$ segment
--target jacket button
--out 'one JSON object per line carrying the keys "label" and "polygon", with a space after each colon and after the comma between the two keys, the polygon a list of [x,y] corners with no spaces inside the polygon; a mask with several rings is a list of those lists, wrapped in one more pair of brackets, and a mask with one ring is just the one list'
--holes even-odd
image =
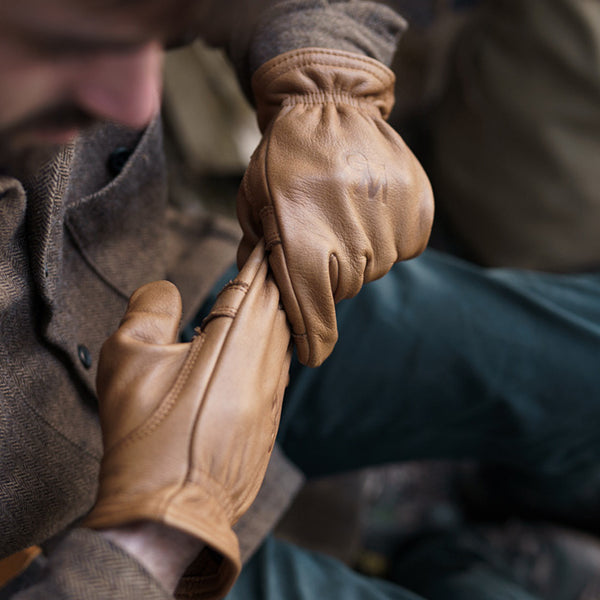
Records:
{"label": "jacket button", "polygon": [[83,366],[87,369],[91,368],[92,363],[92,359],[91,354],[88,348],[84,345],[78,345],[77,352],[78,350],[78,356]]}
{"label": "jacket button", "polygon": [[107,163],[107,168],[109,172],[112,177],[116,177],[120,174],[132,153],[132,151],[125,147],[118,147],[110,154]]}

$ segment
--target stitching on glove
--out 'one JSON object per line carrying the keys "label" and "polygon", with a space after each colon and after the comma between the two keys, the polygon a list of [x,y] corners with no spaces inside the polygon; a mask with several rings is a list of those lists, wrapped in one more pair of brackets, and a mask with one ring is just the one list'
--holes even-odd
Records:
{"label": "stitching on glove", "polygon": [[217,309],[213,309],[209,315],[202,320],[201,326],[201,330],[204,330],[207,324],[216,319],[223,317],[232,318],[232,319],[236,317],[238,309],[237,307],[228,306],[224,306]]}
{"label": "stitching on glove", "polygon": [[220,296],[225,290],[234,289],[243,290],[241,291],[247,292],[249,288],[249,284],[245,282],[240,280],[234,279],[226,284],[219,294]]}
{"label": "stitching on glove", "polygon": [[259,217],[263,225],[263,233],[265,245],[265,249],[268,253],[275,245],[282,244],[274,204],[269,204],[262,207],[259,212]]}
{"label": "stitching on glove", "polygon": [[274,246],[278,245],[282,245],[282,241],[281,240],[277,234],[273,234],[270,238],[265,238],[265,250],[267,251],[271,251]]}
{"label": "stitching on glove", "polygon": [[292,337],[296,338],[300,338],[304,339],[308,337],[308,334],[306,333],[296,333],[292,331],[291,332]]}
{"label": "stitching on glove", "polygon": [[264,218],[273,217],[275,214],[274,206],[271,204],[262,207],[259,212],[259,216],[262,221]]}
{"label": "stitching on glove", "polygon": [[[343,58],[349,61],[355,61],[364,64],[364,67],[354,67],[350,65],[340,65],[346,68],[359,71],[365,71],[371,74],[382,83],[389,83],[391,79],[391,73],[385,65],[377,63],[374,59],[341,51],[313,48],[307,48],[300,50],[291,52],[271,60],[275,61],[263,72],[258,73],[259,78],[268,74],[273,70],[287,63],[296,61],[298,67],[304,67],[313,65],[340,66],[333,63],[321,63],[313,59],[314,55],[318,55],[324,57],[330,57]],[[306,58],[306,55],[310,55],[311,59]],[[304,59],[298,61],[299,57]]]}
{"label": "stitching on glove", "polygon": [[218,294],[216,298],[220,298],[226,291],[231,290],[240,290],[245,294],[249,289],[249,284],[241,280],[235,279],[228,282],[221,290]]}
{"label": "stitching on glove", "polygon": [[173,386],[165,399],[148,419],[136,428],[120,441],[111,448],[107,450],[106,454],[113,452],[115,449],[126,446],[142,439],[153,432],[168,415],[175,405],[180,392],[184,386],[204,343],[205,338],[205,334],[203,333],[192,340],[190,349],[185,362],[179,373]]}

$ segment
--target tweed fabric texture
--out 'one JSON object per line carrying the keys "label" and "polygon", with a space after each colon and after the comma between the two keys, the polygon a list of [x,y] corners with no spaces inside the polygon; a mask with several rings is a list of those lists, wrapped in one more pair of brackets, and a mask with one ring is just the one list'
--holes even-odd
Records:
{"label": "tweed fabric texture", "polygon": [[64,600],[75,598],[85,598],[91,600],[105,600],[111,598],[143,598],[147,600],[167,600],[172,596],[165,590],[145,571],[141,565],[128,554],[103,536],[86,529],[72,529],[61,541],[46,564],[42,581],[26,590],[13,596],[15,600]]}
{"label": "tweed fabric texture", "polygon": [[[163,215],[166,198],[159,122],[155,123],[146,131],[121,174],[99,190],[81,198],[76,181],[85,174],[77,168],[77,147],[69,147],[43,168],[37,178],[22,185],[5,177],[0,183],[5,194],[1,206],[1,321],[0,374],[2,396],[0,426],[0,472],[9,475],[0,481],[0,503],[7,518],[2,519],[0,554],[5,556],[59,532],[89,509],[94,499],[101,447],[94,395],[95,364],[101,342],[115,329],[129,294],[145,280],[161,278],[167,267],[160,258],[164,253]],[[106,148],[105,161],[113,149],[128,143],[131,133],[113,126],[112,145]],[[104,162],[85,162],[85,172],[105,168]],[[89,367],[79,359],[84,347],[89,357]],[[143,228],[139,214],[149,215]],[[76,145],[85,148],[86,137]],[[125,263],[124,257],[136,257]]]}
{"label": "tweed fabric texture", "polygon": [[360,53],[390,66],[398,42],[407,25],[406,21],[395,12],[383,4],[372,2],[337,0],[285,0],[281,2],[267,0],[265,9],[260,12],[251,28],[241,22],[236,24],[228,46],[228,50],[237,71],[244,90],[251,100],[250,80],[255,71],[263,64],[279,55],[299,48],[316,47]]}

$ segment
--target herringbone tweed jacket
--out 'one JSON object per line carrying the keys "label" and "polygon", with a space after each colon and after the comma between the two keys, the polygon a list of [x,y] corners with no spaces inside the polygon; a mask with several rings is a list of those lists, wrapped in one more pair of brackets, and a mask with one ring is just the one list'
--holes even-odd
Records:
{"label": "herringbone tweed jacket", "polygon": [[[209,289],[234,258],[238,235],[237,227],[213,218],[184,215],[168,209],[160,123],[157,119],[142,134],[113,125],[100,126],[63,150],[27,182],[0,175],[0,558],[33,544],[43,544],[49,558],[49,567],[38,584],[15,596],[21,599],[46,598],[166,599],[168,595],[133,559],[94,532],[75,527],[94,502],[102,448],[94,387],[99,350],[103,341],[115,330],[131,293],[145,282],[165,278],[173,280],[182,291],[186,321],[194,314]],[[361,51],[388,63],[403,22],[387,8],[366,2],[334,3],[293,0],[298,37],[289,34],[291,21],[280,6],[271,20],[270,41],[255,43],[254,60],[259,63],[285,50],[310,45]],[[262,539],[297,487],[301,477],[279,454],[275,454],[265,488],[239,528],[242,549],[246,554]],[[183,590],[192,598],[194,579]],[[311,21],[315,26],[314,38],[307,37]]]}

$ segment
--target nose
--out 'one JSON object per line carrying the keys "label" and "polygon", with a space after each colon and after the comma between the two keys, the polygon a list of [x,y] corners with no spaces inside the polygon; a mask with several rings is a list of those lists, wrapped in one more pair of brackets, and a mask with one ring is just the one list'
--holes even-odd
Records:
{"label": "nose", "polygon": [[75,76],[73,93],[75,102],[83,109],[101,119],[113,121],[134,128],[140,128],[146,125],[159,111],[162,80],[162,48],[158,43],[152,42],[131,52],[123,53],[108,53],[88,59],[81,64]]}

